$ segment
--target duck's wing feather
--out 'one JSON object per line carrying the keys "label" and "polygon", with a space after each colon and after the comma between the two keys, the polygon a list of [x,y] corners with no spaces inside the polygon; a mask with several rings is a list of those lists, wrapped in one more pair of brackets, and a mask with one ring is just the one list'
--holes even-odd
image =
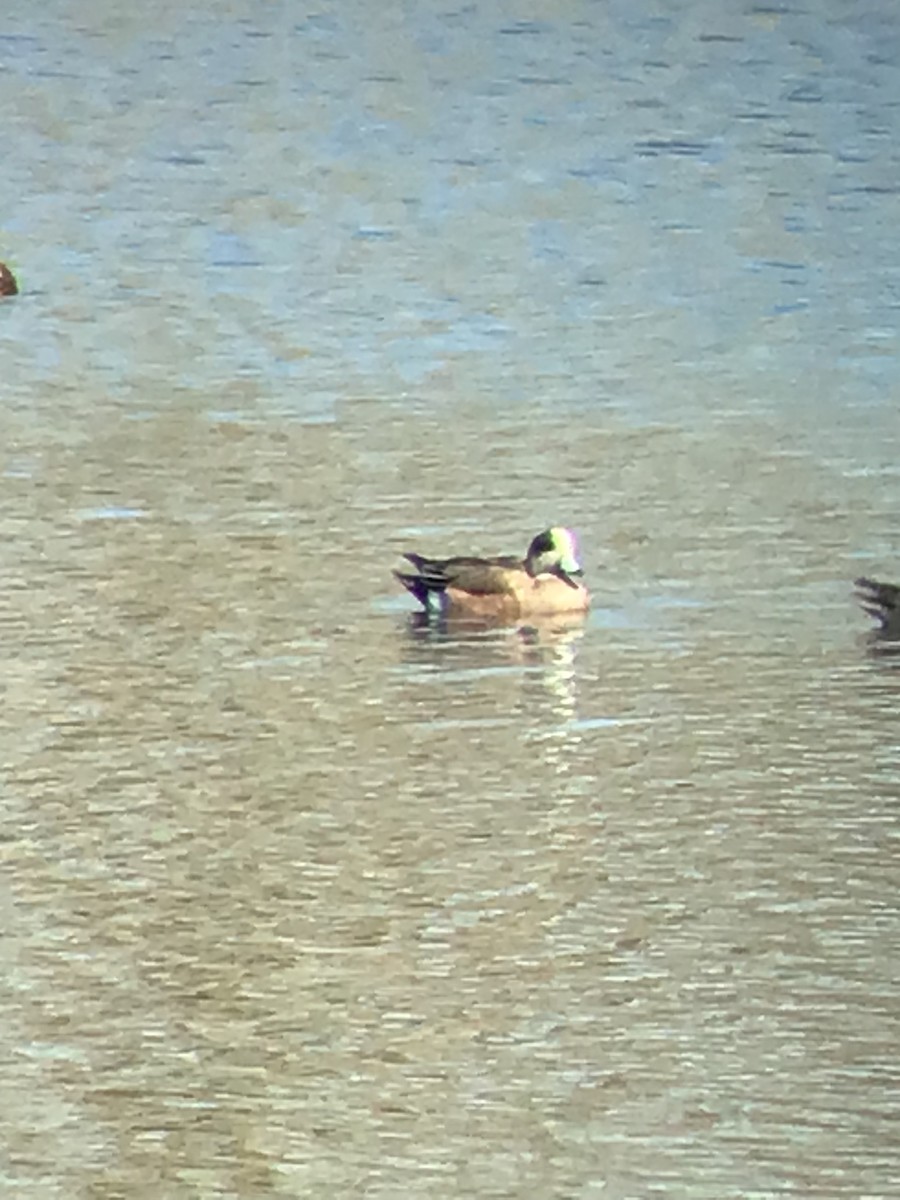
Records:
{"label": "duck's wing feather", "polygon": [[[503,556],[489,559],[463,556],[440,560],[413,553],[403,555],[416,569],[416,576],[399,574],[401,581],[420,598],[419,591],[443,591],[450,587],[476,594],[506,594],[510,591],[508,574],[510,570],[523,570],[522,560],[511,556]],[[410,586],[414,579],[416,588]]]}

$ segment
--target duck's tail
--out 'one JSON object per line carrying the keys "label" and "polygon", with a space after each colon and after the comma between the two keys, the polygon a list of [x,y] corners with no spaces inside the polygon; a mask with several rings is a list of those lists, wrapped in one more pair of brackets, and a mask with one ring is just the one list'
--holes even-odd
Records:
{"label": "duck's tail", "polygon": [[858,601],[867,613],[879,622],[880,632],[883,636],[900,638],[900,586],[861,577],[854,581]]}
{"label": "duck's tail", "polygon": [[421,575],[394,570],[393,573],[397,580],[427,609],[429,605],[428,595],[429,591]]}
{"label": "duck's tail", "polygon": [[407,553],[403,555],[416,569],[416,573],[394,570],[393,574],[402,585],[409,591],[429,614],[443,612],[444,590],[447,584],[446,578],[441,572],[439,563],[414,553]]}

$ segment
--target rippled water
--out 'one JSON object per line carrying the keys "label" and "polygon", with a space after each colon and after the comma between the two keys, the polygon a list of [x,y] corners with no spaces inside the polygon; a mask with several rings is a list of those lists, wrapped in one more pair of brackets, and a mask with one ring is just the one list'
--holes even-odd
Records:
{"label": "rippled water", "polygon": [[[53,2],[0,21],[0,85],[9,142],[0,183],[0,256],[15,268],[23,292],[0,306],[0,615],[3,715],[0,1189],[11,1196],[721,1197],[889,1197],[898,1194],[898,658],[872,648],[849,584],[861,572],[899,579],[897,384],[898,16],[841,5],[565,4],[546,8],[151,4],[133,12]],[[595,602],[587,621],[506,629],[422,628],[389,572],[401,550],[515,552],[551,520],[576,525]]]}

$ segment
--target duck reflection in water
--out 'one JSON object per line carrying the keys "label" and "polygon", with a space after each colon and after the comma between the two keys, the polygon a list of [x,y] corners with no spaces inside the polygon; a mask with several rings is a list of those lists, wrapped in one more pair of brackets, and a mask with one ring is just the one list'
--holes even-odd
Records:
{"label": "duck reflection in water", "polygon": [[429,705],[430,722],[438,710],[448,716],[456,705],[478,709],[479,699],[492,694],[498,704],[491,706],[492,720],[502,725],[512,719],[511,714],[547,704],[555,722],[570,722],[577,713],[577,652],[585,631],[585,614],[567,614],[512,624],[480,619],[435,619],[420,611],[410,615],[403,659],[407,672],[442,692],[444,698],[433,707]]}

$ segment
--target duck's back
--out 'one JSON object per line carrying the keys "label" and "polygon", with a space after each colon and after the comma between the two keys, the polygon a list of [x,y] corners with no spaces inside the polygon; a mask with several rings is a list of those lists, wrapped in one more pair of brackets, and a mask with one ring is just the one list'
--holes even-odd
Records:
{"label": "duck's back", "polygon": [[408,553],[403,556],[416,568],[416,574],[397,573],[399,579],[421,600],[420,590],[444,592],[450,588],[474,594],[507,594],[510,590],[510,576],[524,572],[522,561],[512,556],[502,556],[490,559],[468,556],[459,556],[446,559],[434,559],[414,553]]}

